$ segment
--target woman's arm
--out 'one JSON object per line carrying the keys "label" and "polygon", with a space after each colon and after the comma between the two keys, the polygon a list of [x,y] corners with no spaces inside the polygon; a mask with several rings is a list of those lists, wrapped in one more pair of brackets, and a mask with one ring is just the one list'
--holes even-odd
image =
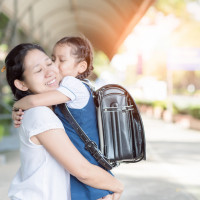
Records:
{"label": "woman's arm", "polygon": [[[123,190],[123,186],[121,182],[120,182],[110,174],[106,171],[99,167],[88,162],[80,153],[75,147],[72,143],[63,129],[56,129],[52,130],[49,130],[45,132],[39,134],[35,136],[39,142],[39,143],[43,145],[52,156],[62,165],[63,165],[65,169],[79,180],[84,183],[90,186],[100,189],[108,190],[121,194]],[[118,197],[115,199],[119,199]]]}
{"label": "woman's arm", "polygon": [[58,104],[65,103],[71,99],[59,91],[57,90],[52,90],[54,91],[50,91],[43,93],[39,94],[29,95],[25,97],[24,97],[18,101],[14,104],[14,108],[19,108],[23,110],[26,110],[34,107],[41,106],[49,106]]}

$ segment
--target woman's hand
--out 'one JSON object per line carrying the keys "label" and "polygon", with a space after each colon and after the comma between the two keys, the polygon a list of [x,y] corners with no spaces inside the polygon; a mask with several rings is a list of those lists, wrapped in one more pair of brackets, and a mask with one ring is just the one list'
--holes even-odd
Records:
{"label": "woman's hand", "polygon": [[20,109],[17,111],[13,110],[12,113],[12,117],[14,125],[15,128],[19,128],[22,122],[23,116],[24,113],[22,109]]}
{"label": "woman's hand", "polygon": [[120,193],[116,193],[110,194],[106,196],[99,199],[97,200],[119,200],[121,196],[122,192]]}
{"label": "woman's hand", "polygon": [[108,194],[110,195],[106,195],[106,196],[96,200],[113,200],[113,194]]}
{"label": "woman's hand", "polygon": [[122,192],[120,193],[114,193],[113,195],[113,199],[111,200],[119,200],[121,196]]}
{"label": "woman's hand", "polygon": [[112,194],[110,194],[106,196],[96,200],[119,200],[123,191],[123,188],[121,192],[116,192]]}

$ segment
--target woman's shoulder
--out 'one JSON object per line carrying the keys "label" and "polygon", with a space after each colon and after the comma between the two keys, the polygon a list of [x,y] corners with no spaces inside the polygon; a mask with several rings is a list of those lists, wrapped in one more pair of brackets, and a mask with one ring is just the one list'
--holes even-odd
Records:
{"label": "woman's shoulder", "polygon": [[53,115],[55,115],[53,111],[48,107],[44,106],[39,106],[37,107],[31,108],[25,111],[24,113],[24,117],[27,118],[31,118],[38,117],[36,118],[40,117],[39,118],[46,116]]}
{"label": "woman's shoulder", "polygon": [[45,106],[39,106],[37,107],[31,108],[25,111],[26,116],[27,115],[31,115],[35,113],[39,114],[37,113],[39,112],[43,112],[47,113],[45,112],[50,113],[52,112],[53,114],[53,112],[49,107]]}
{"label": "woman's shoulder", "polygon": [[29,109],[24,112],[23,121],[21,121],[25,124],[29,124],[33,123],[31,124],[42,123],[48,123],[48,124],[54,121],[54,122],[56,121],[60,121],[53,111],[49,108],[45,106],[40,106],[36,107]]}
{"label": "woman's shoulder", "polygon": [[45,131],[51,129],[59,128],[63,128],[62,122],[59,119],[56,115],[50,108],[44,106],[40,106],[38,107],[32,108],[25,111],[22,122],[22,125],[24,129],[32,134],[33,134]]}

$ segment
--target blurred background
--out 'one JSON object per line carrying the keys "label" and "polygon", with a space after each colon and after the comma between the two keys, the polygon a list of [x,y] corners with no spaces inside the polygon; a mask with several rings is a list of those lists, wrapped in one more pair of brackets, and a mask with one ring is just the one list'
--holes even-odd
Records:
{"label": "blurred background", "polygon": [[[85,35],[91,42],[94,48],[94,73],[89,77],[97,89],[103,85],[110,83],[116,83],[124,86],[130,92],[137,103],[142,114],[146,132],[147,142],[147,162],[136,165],[121,166],[115,170],[117,175],[127,186],[122,199],[155,200],[167,200],[178,199],[183,200],[200,199],[200,175],[199,171],[200,163],[200,31],[200,0],[70,0],[0,0],[0,67],[4,67],[4,59],[10,49],[21,42],[31,42],[38,43],[45,48],[50,56],[53,45],[61,38],[68,35]],[[0,200],[5,200],[9,184],[19,165],[19,144],[16,132],[12,125],[11,116],[13,97],[5,79],[5,72],[0,72]]]}

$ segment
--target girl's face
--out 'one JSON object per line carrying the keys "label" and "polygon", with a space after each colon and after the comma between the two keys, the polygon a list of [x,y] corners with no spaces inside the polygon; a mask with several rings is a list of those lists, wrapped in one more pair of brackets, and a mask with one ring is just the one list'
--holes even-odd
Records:
{"label": "girl's face", "polygon": [[58,66],[61,74],[62,78],[66,76],[71,76],[76,77],[81,71],[81,67],[80,63],[77,63],[75,58],[72,54],[71,56],[71,51],[72,49],[70,45],[65,44],[63,45],[56,45],[53,50],[52,59],[54,63],[55,61],[56,66]]}
{"label": "girl's face", "polygon": [[40,50],[35,49],[30,51],[29,51],[24,60],[24,65],[25,69],[23,74],[24,78],[23,84],[33,93],[41,93],[56,89],[59,85],[60,79],[59,70],[48,56]]}

